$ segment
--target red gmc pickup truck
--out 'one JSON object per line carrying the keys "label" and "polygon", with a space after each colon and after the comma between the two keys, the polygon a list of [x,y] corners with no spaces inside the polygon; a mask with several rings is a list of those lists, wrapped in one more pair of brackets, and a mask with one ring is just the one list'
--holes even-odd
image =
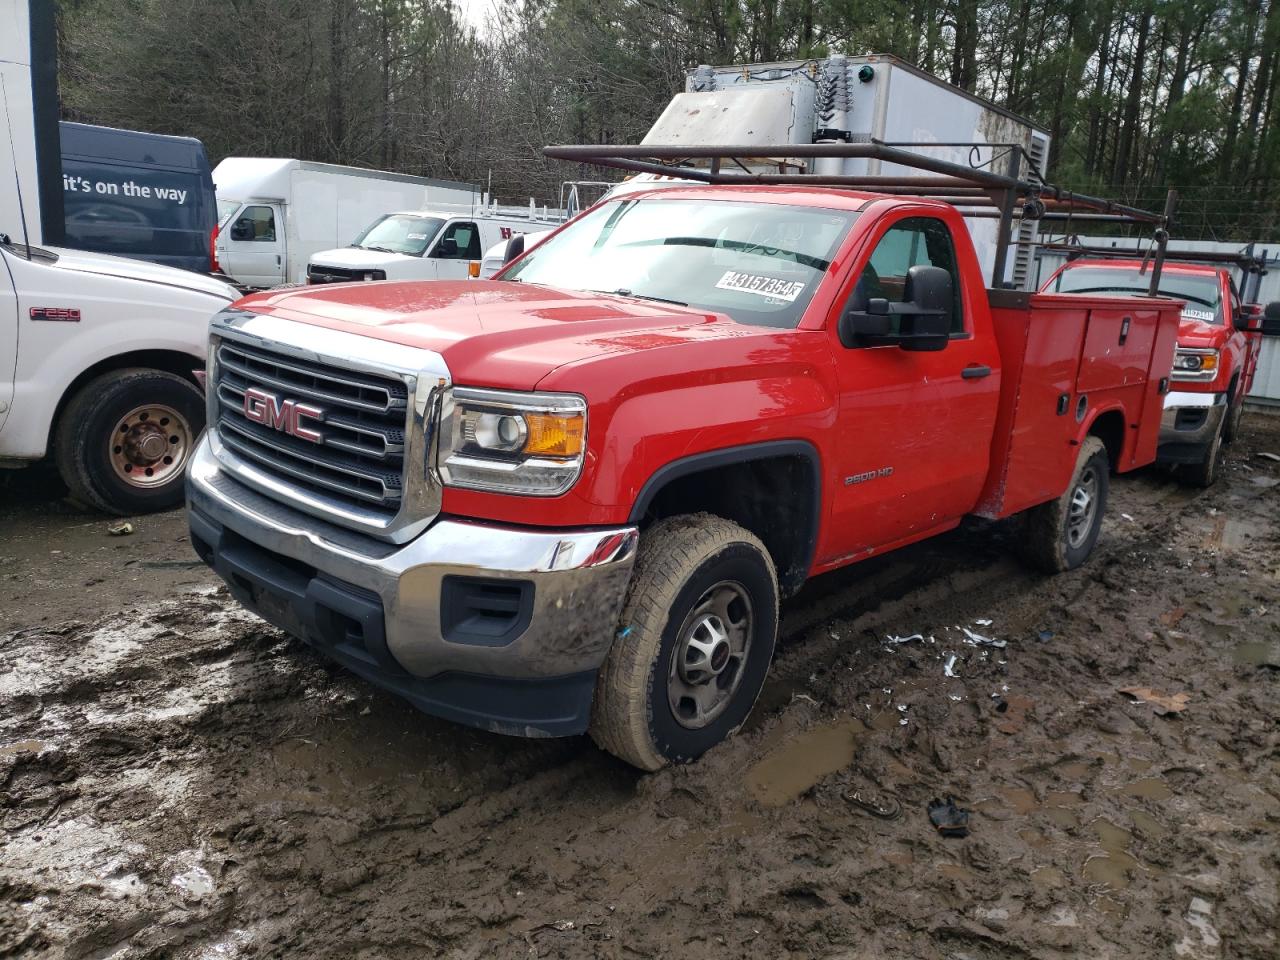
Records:
{"label": "red gmc pickup truck", "polygon": [[[1159,294],[1184,301],[1172,378],[1177,389],[1165,395],[1157,461],[1174,465],[1193,483],[1207,488],[1216,480],[1222,443],[1233,441],[1238,434],[1246,396],[1252,385],[1263,334],[1270,335],[1270,327],[1259,323],[1261,312],[1242,303],[1230,270],[1220,265],[1173,262],[1164,264],[1159,285]],[[1046,291],[1080,293],[1098,296],[1130,296],[1148,291],[1151,267],[1130,260],[1090,258],[1073,260],[1054,273],[1042,288]]]}
{"label": "red gmc pickup truck", "polygon": [[772,661],[780,600],[814,576],[953,528],[967,515],[1018,516],[1026,556],[1049,571],[1082,564],[1097,542],[1111,471],[1129,471],[1154,459],[1181,302],[987,291],[962,216],[946,203],[829,189],[692,186],[634,193],[591,208],[488,281],[367,283],[259,294],[240,300],[212,321],[208,381],[209,427],[188,471],[191,542],[245,606],[427,712],[494,731],[539,737],[590,733],[601,746],[642,769],[693,759],[735,731],[748,716]]}

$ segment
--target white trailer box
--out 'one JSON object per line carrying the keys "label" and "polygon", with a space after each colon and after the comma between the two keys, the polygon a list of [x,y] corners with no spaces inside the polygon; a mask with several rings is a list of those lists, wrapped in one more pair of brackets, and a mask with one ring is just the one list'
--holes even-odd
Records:
{"label": "white trailer box", "polygon": [[436,204],[469,206],[480,201],[477,189],[468,184],[344,166],[288,159],[229,157],[212,171],[219,208],[219,228],[215,249],[220,270],[243,287],[260,288],[305,281],[308,261],[318,252],[349,244],[376,219],[390,211],[426,208]]}
{"label": "white trailer box", "polygon": [[[642,142],[647,145],[778,145],[875,140],[902,146],[931,158],[986,168],[1005,175],[1009,143],[1022,147],[1042,173],[1049,146],[1048,132],[1023,118],[888,55],[834,56],[829,59],[696,68],[687,72],[685,93],[677,94]],[[796,170],[848,176],[918,175],[920,171],[869,158],[795,159]],[[1037,223],[1017,220],[1013,235],[1016,246],[1006,261],[1005,280],[1023,289],[1029,285]],[[997,220],[969,218],[969,226],[985,272],[989,277],[996,257]],[[1019,177],[1035,176],[1020,155]]]}

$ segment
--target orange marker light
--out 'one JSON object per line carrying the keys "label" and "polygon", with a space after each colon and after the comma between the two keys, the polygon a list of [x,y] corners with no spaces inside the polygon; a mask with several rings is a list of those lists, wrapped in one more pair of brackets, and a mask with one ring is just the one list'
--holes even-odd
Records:
{"label": "orange marker light", "polygon": [[523,452],[532,455],[570,458],[582,453],[585,431],[585,417],[581,415],[563,416],[549,414],[527,413],[524,418],[528,428],[528,435]]}

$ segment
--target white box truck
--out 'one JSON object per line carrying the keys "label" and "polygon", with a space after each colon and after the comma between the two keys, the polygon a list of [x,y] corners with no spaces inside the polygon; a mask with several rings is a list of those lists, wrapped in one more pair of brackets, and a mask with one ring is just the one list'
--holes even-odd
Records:
{"label": "white box truck", "polygon": [[232,157],[222,160],[212,172],[219,209],[219,230],[214,247],[219,270],[243,288],[268,288],[287,283],[305,283],[307,264],[316,253],[351,243],[375,220],[391,211],[424,209],[433,204],[469,207],[480,199],[472,185],[366,169],[292,159]]}
{"label": "white box truck", "polygon": [[[0,468],[19,468],[51,456],[75,499],[113,513],[137,513],[177,506],[183,499],[183,473],[205,421],[205,406],[195,371],[204,367],[209,319],[238,296],[229,284],[187,270],[60,247],[64,231],[62,166],[58,123],[54,5],[44,0],[0,0],[0,51]],[[111,196],[109,183],[89,179],[94,195]]]}
{"label": "white box truck", "polygon": [[[1021,163],[1016,176],[1034,177],[1033,162],[1042,174],[1050,143],[1049,134],[1034,123],[941,80],[888,54],[832,55],[828,59],[694,68],[686,73],[685,92],[676,95],[642,141],[645,146],[706,145],[759,145],[773,148],[787,144],[883,142],[930,158],[1007,173],[1011,156]],[[794,170],[841,176],[918,175],[920,171],[874,158],[795,159]],[[1030,284],[1037,222],[1021,218],[1014,233],[1015,243],[1003,272],[1005,282],[1024,289]],[[991,276],[997,254],[998,220],[985,217],[966,218],[986,276]],[[1009,144],[1026,151],[1010,153]]]}

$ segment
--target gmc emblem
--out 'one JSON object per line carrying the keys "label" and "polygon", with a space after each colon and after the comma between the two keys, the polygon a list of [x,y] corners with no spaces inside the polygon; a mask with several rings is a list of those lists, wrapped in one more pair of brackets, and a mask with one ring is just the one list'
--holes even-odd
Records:
{"label": "gmc emblem", "polygon": [[323,420],[323,412],[320,408],[292,400],[283,400],[267,391],[251,387],[245,391],[243,401],[243,413],[248,420],[314,443],[320,443],[323,437],[319,432],[304,425],[304,418],[319,422]]}

